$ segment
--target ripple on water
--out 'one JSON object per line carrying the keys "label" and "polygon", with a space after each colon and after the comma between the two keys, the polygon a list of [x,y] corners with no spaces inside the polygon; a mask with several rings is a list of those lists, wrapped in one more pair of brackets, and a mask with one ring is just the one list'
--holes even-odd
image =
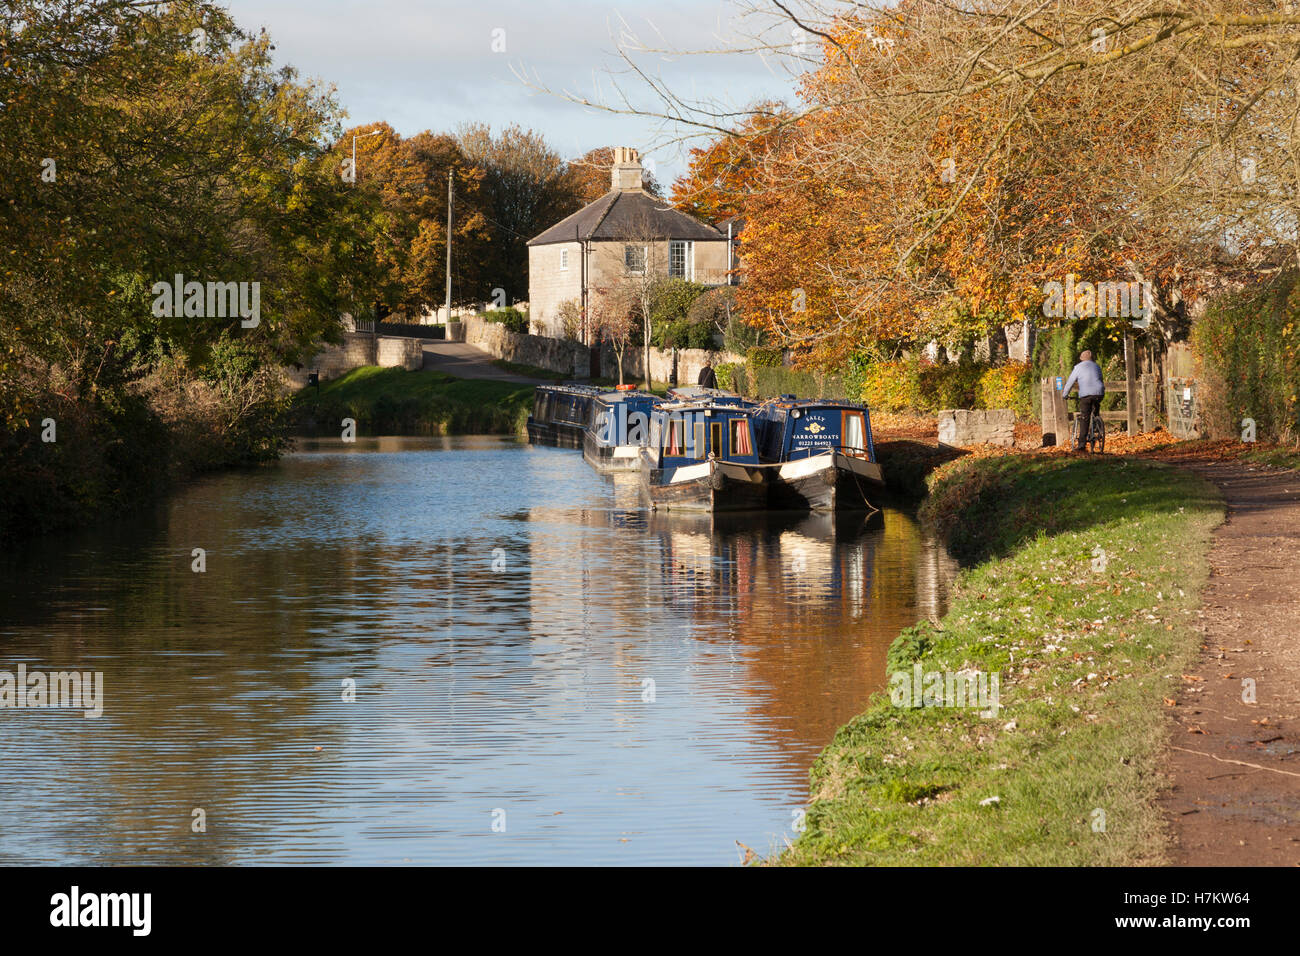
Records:
{"label": "ripple on water", "polygon": [[[884,681],[884,652],[899,628],[941,610],[952,566],[904,513],[886,511],[882,528],[810,517],[672,518],[638,509],[628,485],[597,476],[576,453],[497,439],[383,439],[349,445],[308,442],[274,469],[218,476],[191,486],[145,518],[4,556],[0,669],[99,670],[104,674],[105,711],[97,721],[55,710],[0,710],[0,863],[594,863],[734,863],[738,840],[762,852],[780,845],[807,795],[807,771],[818,750]],[[206,549],[206,572],[191,572],[192,549]]]}

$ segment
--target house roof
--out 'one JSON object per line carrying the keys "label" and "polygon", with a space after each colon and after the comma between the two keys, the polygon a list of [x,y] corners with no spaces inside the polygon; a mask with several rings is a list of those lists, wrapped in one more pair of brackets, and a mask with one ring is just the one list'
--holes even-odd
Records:
{"label": "house roof", "polygon": [[613,190],[530,240],[528,246],[587,240],[623,241],[644,238],[647,232],[659,239],[714,240],[726,239],[725,234],[668,205],[665,201],[641,191],[621,191]]}

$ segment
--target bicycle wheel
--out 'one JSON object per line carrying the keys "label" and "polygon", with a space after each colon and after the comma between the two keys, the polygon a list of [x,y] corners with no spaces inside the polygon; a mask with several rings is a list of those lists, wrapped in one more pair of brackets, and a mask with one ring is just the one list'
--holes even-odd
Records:
{"label": "bicycle wheel", "polygon": [[1069,442],[1069,446],[1071,450],[1079,448],[1079,434],[1080,426],[1079,415],[1076,413],[1072,421],[1071,432]]}
{"label": "bicycle wheel", "polygon": [[1098,453],[1104,453],[1106,430],[1104,421],[1097,415],[1093,415],[1092,434],[1094,451]]}

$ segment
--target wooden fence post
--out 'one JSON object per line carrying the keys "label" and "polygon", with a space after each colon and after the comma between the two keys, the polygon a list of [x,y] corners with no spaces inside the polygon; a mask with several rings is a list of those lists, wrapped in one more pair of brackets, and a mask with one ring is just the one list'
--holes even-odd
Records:
{"label": "wooden fence post", "polygon": [[1138,393],[1136,371],[1136,360],[1134,352],[1134,341],[1130,332],[1126,332],[1124,340],[1126,380],[1127,434],[1131,437],[1137,433],[1137,422],[1139,398]]}

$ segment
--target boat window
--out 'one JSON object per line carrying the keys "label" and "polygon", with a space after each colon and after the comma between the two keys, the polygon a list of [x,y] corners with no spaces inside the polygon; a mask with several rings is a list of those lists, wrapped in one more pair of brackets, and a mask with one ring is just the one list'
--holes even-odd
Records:
{"label": "boat window", "polygon": [[842,431],[844,448],[852,451],[865,452],[865,432],[862,413],[858,412],[845,412]]}
{"label": "boat window", "polygon": [[669,420],[667,424],[667,428],[665,437],[664,454],[668,456],[677,457],[682,456],[682,448],[684,441],[684,423],[680,420]]}
{"label": "boat window", "polygon": [[748,419],[742,418],[735,418],[730,421],[731,433],[731,446],[732,452],[736,457],[753,455],[753,447],[751,437],[750,423]]}
{"label": "boat window", "polygon": [[702,421],[697,421],[693,430],[694,446],[692,457],[698,458],[702,458],[706,457],[705,436],[705,423]]}
{"label": "boat window", "polygon": [[714,421],[710,425],[710,450],[716,457],[723,458],[728,457],[729,451],[724,442],[723,422]]}

